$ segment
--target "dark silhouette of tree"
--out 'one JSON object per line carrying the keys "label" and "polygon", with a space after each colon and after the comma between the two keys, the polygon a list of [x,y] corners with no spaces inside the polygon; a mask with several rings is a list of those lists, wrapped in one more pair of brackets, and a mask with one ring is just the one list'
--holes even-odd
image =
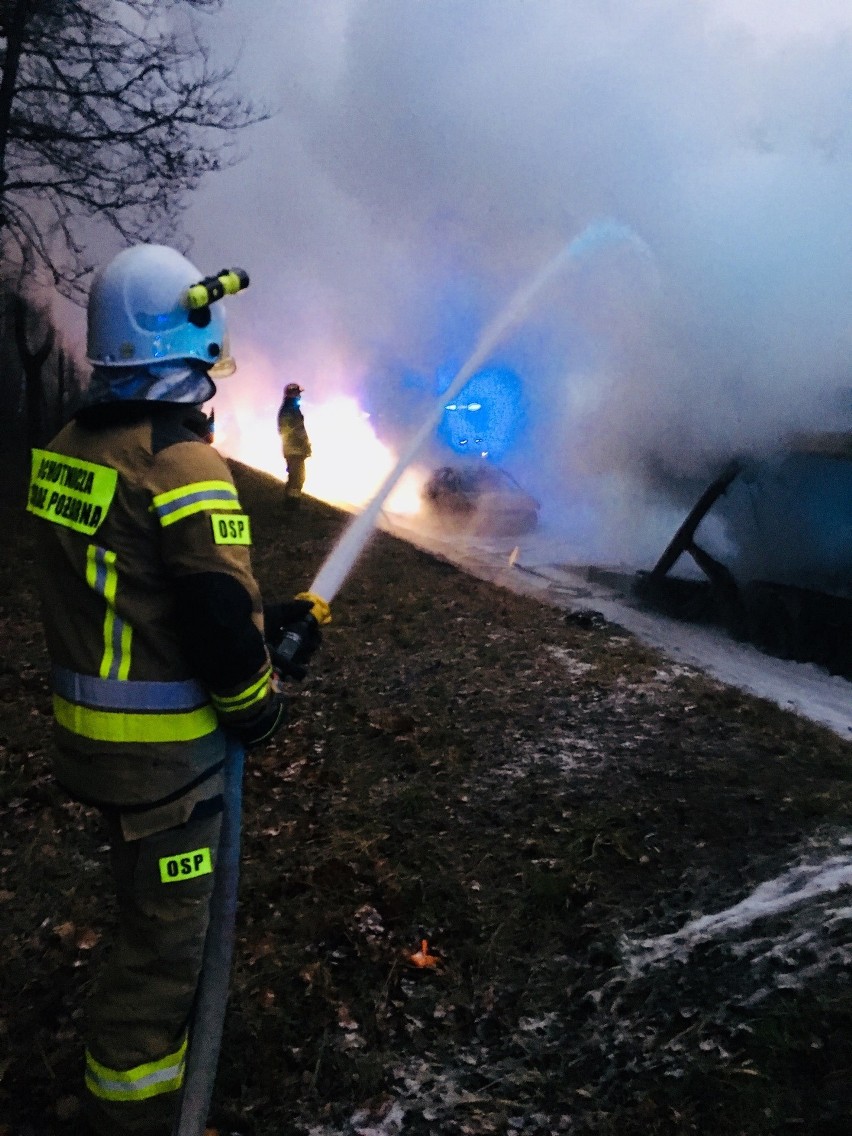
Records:
{"label": "dark silhouette of tree", "polygon": [[82,387],[82,377],[74,356],[63,346],[58,349],[56,364],[56,388],[53,406],[48,409],[49,428],[46,433],[52,437],[65,423],[71,410],[80,398]]}
{"label": "dark silhouette of tree", "polygon": [[6,261],[33,256],[65,294],[73,294],[92,267],[87,260],[84,236],[91,218],[109,223],[126,241],[163,240],[180,245],[179,220],[186,196],[206,174],[234,163],[236,132],[266,115],[230,89],[233,67],[215,65],[200,33],[198,12],[219,9],[223,0],[0,0],[0,239]]}
{"label": "dark silhouette of tree", "polygon": [[30,447],[44,445],[65,423],[78,406],[83,395],[88,369],[68,346],[56,326],[49,305],[20,291],[14,283],[0,283],[0,403],[3,407],[3,428],[0,432],[0,476],[7,479],[28,472]]}
{"label": "dark silhouette of tree", "polygon": [[40,346],[30,347],[28,325],[30,321],[31,307],[20,295],[15,295],[12,300],[15,342],[23,371],[24,387],[25,431],[29,443],[36,446],[46,440],[47,416],[47,403],[43,373],[44,367],[54,347],[55,331],[50,323],[46,324]]}

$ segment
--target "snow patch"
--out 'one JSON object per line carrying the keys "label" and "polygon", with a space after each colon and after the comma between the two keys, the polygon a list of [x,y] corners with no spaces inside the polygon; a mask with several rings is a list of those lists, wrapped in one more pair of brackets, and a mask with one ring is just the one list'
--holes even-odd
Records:
{"label": "snow patch", "polygon": [[[772,939],[770,948],[752,956],[754,962],[770,959],[792,962],[800,957],[802,948],[815,946],[816,928],[836,928],[841,913],[850,910],[846,907],[827,909],[820,899],[852,886],[852,855],[835,855],[820,863],[807,863],[796,865],[774,879],[762,883],[746,898],[725,910],[691,920],[676,932],[653,938],[625,941],[627,970],[634,978],[650,968],[672,960],[685,961],[694,948],[702,943],[736,933],[762,919],[807,907],[808,921],[814,929],[799,926],[784,939]],[[734,953],[741,955],[751,954],[756,942],[766,945],[767,940],[758,940],[733,948]]]}

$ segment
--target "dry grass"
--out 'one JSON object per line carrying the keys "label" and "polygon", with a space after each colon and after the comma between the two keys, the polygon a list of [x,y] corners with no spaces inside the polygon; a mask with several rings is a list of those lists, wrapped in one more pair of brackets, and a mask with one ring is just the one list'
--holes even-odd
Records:
{"label": "dry grass", "polygon": [[[838,893],[754,923],[738,934],[698,943],[683,957],[631,974],[631,943],[675,931],[697,915],[727,908],[799,860],[848,855],[851,746],[824,730],[667,662],[614,627],[581,621],[471,578],[395,539],[378,534],[342,590],[311,676],[295,694],[290,728],[247,764],[239,940],[216,1099],[253,1136],[550,1133],[846,1136],[852,1117],[852,1003],[848,983],[849,899]],[[73,1013],[104,943],[83,932],[101,930],[104,858],[93,815],[62,800],[49,778],[49,711],[25,535],[12,525],[2,567],[5,658],[0,675],[0,888],[5,962],[0,1007],[0,1130],[47,1132],[78,1089],[79,1056]],[[256,571],[267,596],[283,598],[307,587],[346,519],[315,501],[295,516],[285,511],[277,482],[237,466],[243,501],[254,517]],[[425,938],[441,963],[419,970],[406,957]]]}

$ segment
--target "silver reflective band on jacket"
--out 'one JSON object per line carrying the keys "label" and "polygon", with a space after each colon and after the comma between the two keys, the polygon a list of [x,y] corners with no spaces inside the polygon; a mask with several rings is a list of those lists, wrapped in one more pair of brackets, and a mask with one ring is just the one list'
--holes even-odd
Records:
{"label": "silver reflective band on jacket", "polygon": [[157,516],[162,527],[166,527],[189,516],[202,511],[229,510],[240,510],[240,506],[236,489],[232,483],[217,480],[194,483],[156,495],[153,499],[152,510]]}
{"label": "silver reflective band on jacket", "polygon": [[59,667],[53,667],[54,711],[58,725],[93,740],[124,742],[155,742],[192,740],[213,732],[218,727],[218,719],[204,688],[194,680],[172,681],[137,681],[94,677]]}

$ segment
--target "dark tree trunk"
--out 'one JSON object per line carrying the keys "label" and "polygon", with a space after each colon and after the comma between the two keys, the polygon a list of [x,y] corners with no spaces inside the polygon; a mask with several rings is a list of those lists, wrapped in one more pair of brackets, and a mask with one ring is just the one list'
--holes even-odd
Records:
{"label": "dark tree trunk", "polygon": [[29,12],[29,0],[18,0],[11,11],[5,31],[6,49],[0,86],[0,231],[4,227],[6,220],[4,194],[7,177],[6,158],[12,107],[17,91],[18,71]]}
{"label": "dark tree trunk", "polygon": [[29,445],[39,445],[46,440],[44,436],[46,403],[42,373],[45,364],[53,348],[54,340],[54,329],[49,325],[42,345],[33,351],[29,347],[27,333],[27,316],[30,308],[22,298],[17,297],[13,300],[15,340],[24,373],[24,396],[26,419],[26,437]]}
{"label": "dark tree trunk", "polygon": [[66,404],[68,399],[69,375],[73,377],[72,363],[64,349],[60,349],[57,356],[56,369],[56,386],[55,401],[53,412],[50,416],[51,434],[55,434],[60,429],[64,422]]}

